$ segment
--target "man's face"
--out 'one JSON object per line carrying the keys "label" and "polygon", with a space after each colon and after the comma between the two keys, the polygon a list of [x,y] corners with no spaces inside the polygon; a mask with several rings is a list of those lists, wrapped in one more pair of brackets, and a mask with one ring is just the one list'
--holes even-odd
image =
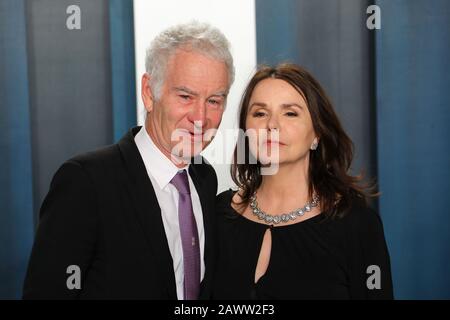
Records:
{"label": "man's face", "polygon": [[220,124],[225,105],[229,82],[227,68],[225,63],[193,51],[178,49],[168,62],[160,97],[156,101],[148,84],[149,75],[145,74],[142,79],[142,94],[145,107],[149,113],[146,120],[146,129],[159,149],[170,158],[174,155],[187,159],[198,154],[210,143],[210,135],[204,136],[205,132],[210,129],[217,129]]}

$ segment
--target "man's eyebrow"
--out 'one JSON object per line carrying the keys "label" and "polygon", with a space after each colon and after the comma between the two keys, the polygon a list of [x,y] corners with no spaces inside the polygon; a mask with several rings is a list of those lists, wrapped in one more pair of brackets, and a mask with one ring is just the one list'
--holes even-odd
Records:
{"label": "man's eyebrow", "polygon": [[211,95],[212,96],[220,96],[224,98],[226,98],[228,94],[228,92],[226,91],[221,91],[217,92]]}
{"label": "man's eyebrow", "polygon": [[182,91],[189,94],[194,96],[198,96],[198,93],[186,87],[182,86],[180,87],[174,87],[173,89],[177,91]]}
{"label": "man's eyebrow", "polygon": [[[189,94],[195,96],[197,96],[200,95],[196,92],[186,87],[182,86],[180,87],[173,87],[174,90],[178,91],[182,91]],[[224,98],[226,98],[228,93],[227,91],[220,91],[210,95],[213,96],[220,96]]]}

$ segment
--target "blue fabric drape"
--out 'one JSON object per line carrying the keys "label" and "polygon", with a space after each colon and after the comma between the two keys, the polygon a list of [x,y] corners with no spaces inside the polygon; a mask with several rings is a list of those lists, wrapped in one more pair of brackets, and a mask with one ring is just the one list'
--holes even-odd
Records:
{"label": "blue fabric drape", "polygon": [[24,276],[33,238],[33,208],[30,120],[29,107],[26,37],[25,4],[23,0],[1,0],[0,5],[0,299],[12,299],[21,297]]}
{"label": "blue fabric drape", "polygon": [[111,85],[112,90],[113,126],[114,141],[118,141],[126,132],[132,126],[136,124],[136,99],[134,45],[133,6],[133,1],[113,0],[109,0],[109,19],[110,35],[112,84]]}
{"label": "blue fabric drape", "polygon": [[377,2],[381,9],[381,29],[376,31],[376,60],[378,167],[381,196],[380,209],[383,214],[386,237],[390,248],[396,299],[410,299],[450,299],[450,196],[450,151],[448,139],[450,135],[450,97],[448,93],[450,88],[450,2],[446,0],[427,1],[423,0],[382,0]]}
{"label": "blue fabric drape", "polygon": [[65,23],[67,6],[73,3],[49,0],[36,2],[21,0],[0,0],[0,300],[21,298],[23,281],[34,236],[34,229],[38,220],[34,216],[38,211],[56,168],[66,159],[74,155],[118,140],[128,129],[136,124],[136,107],[135,94],[133,12],[132,1],[106,0],[93,2],[89,0],[76,1],[81,11],[81,30],[68,30]]}

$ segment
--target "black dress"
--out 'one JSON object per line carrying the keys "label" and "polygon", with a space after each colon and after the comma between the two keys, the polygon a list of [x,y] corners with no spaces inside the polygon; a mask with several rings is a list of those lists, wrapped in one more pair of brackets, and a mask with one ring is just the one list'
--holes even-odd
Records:
{"label": "black dress", "polygon": [[[324,219],[324,214],[320,214],[301,222],[289,225],[280,225],[273,227],[250,220],[242,216],[231,207],[231,200],[235,192],[230,189],[217,196],[217,230],[216,239],[218,247],[213,294],[213,299],[393,299],[393,294],[389,256],[379,215],[358,201],[343,218],[334,220]],[[272,233],[272,243],[270,261],[266,272],[255,285],[254,280],[256,267],[264,234],[269,227]],[[379,271],[371,269],[367,270],[370,265],[379,266]]]}

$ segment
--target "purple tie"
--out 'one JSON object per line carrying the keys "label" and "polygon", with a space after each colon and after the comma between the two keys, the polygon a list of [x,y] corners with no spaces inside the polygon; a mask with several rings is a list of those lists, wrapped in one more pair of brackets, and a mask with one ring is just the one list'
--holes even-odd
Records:
{"label": "purple tie", "polygon": [[177,173],[171,181],[170,183],[175,186],[179,193],[178,214],[183,253],[184,273],[184,300],[195,300],[199,298],[200,282],[200,255],[199,240],[196,222],[193,211],[188,178],[186,170],[182,170]]}

